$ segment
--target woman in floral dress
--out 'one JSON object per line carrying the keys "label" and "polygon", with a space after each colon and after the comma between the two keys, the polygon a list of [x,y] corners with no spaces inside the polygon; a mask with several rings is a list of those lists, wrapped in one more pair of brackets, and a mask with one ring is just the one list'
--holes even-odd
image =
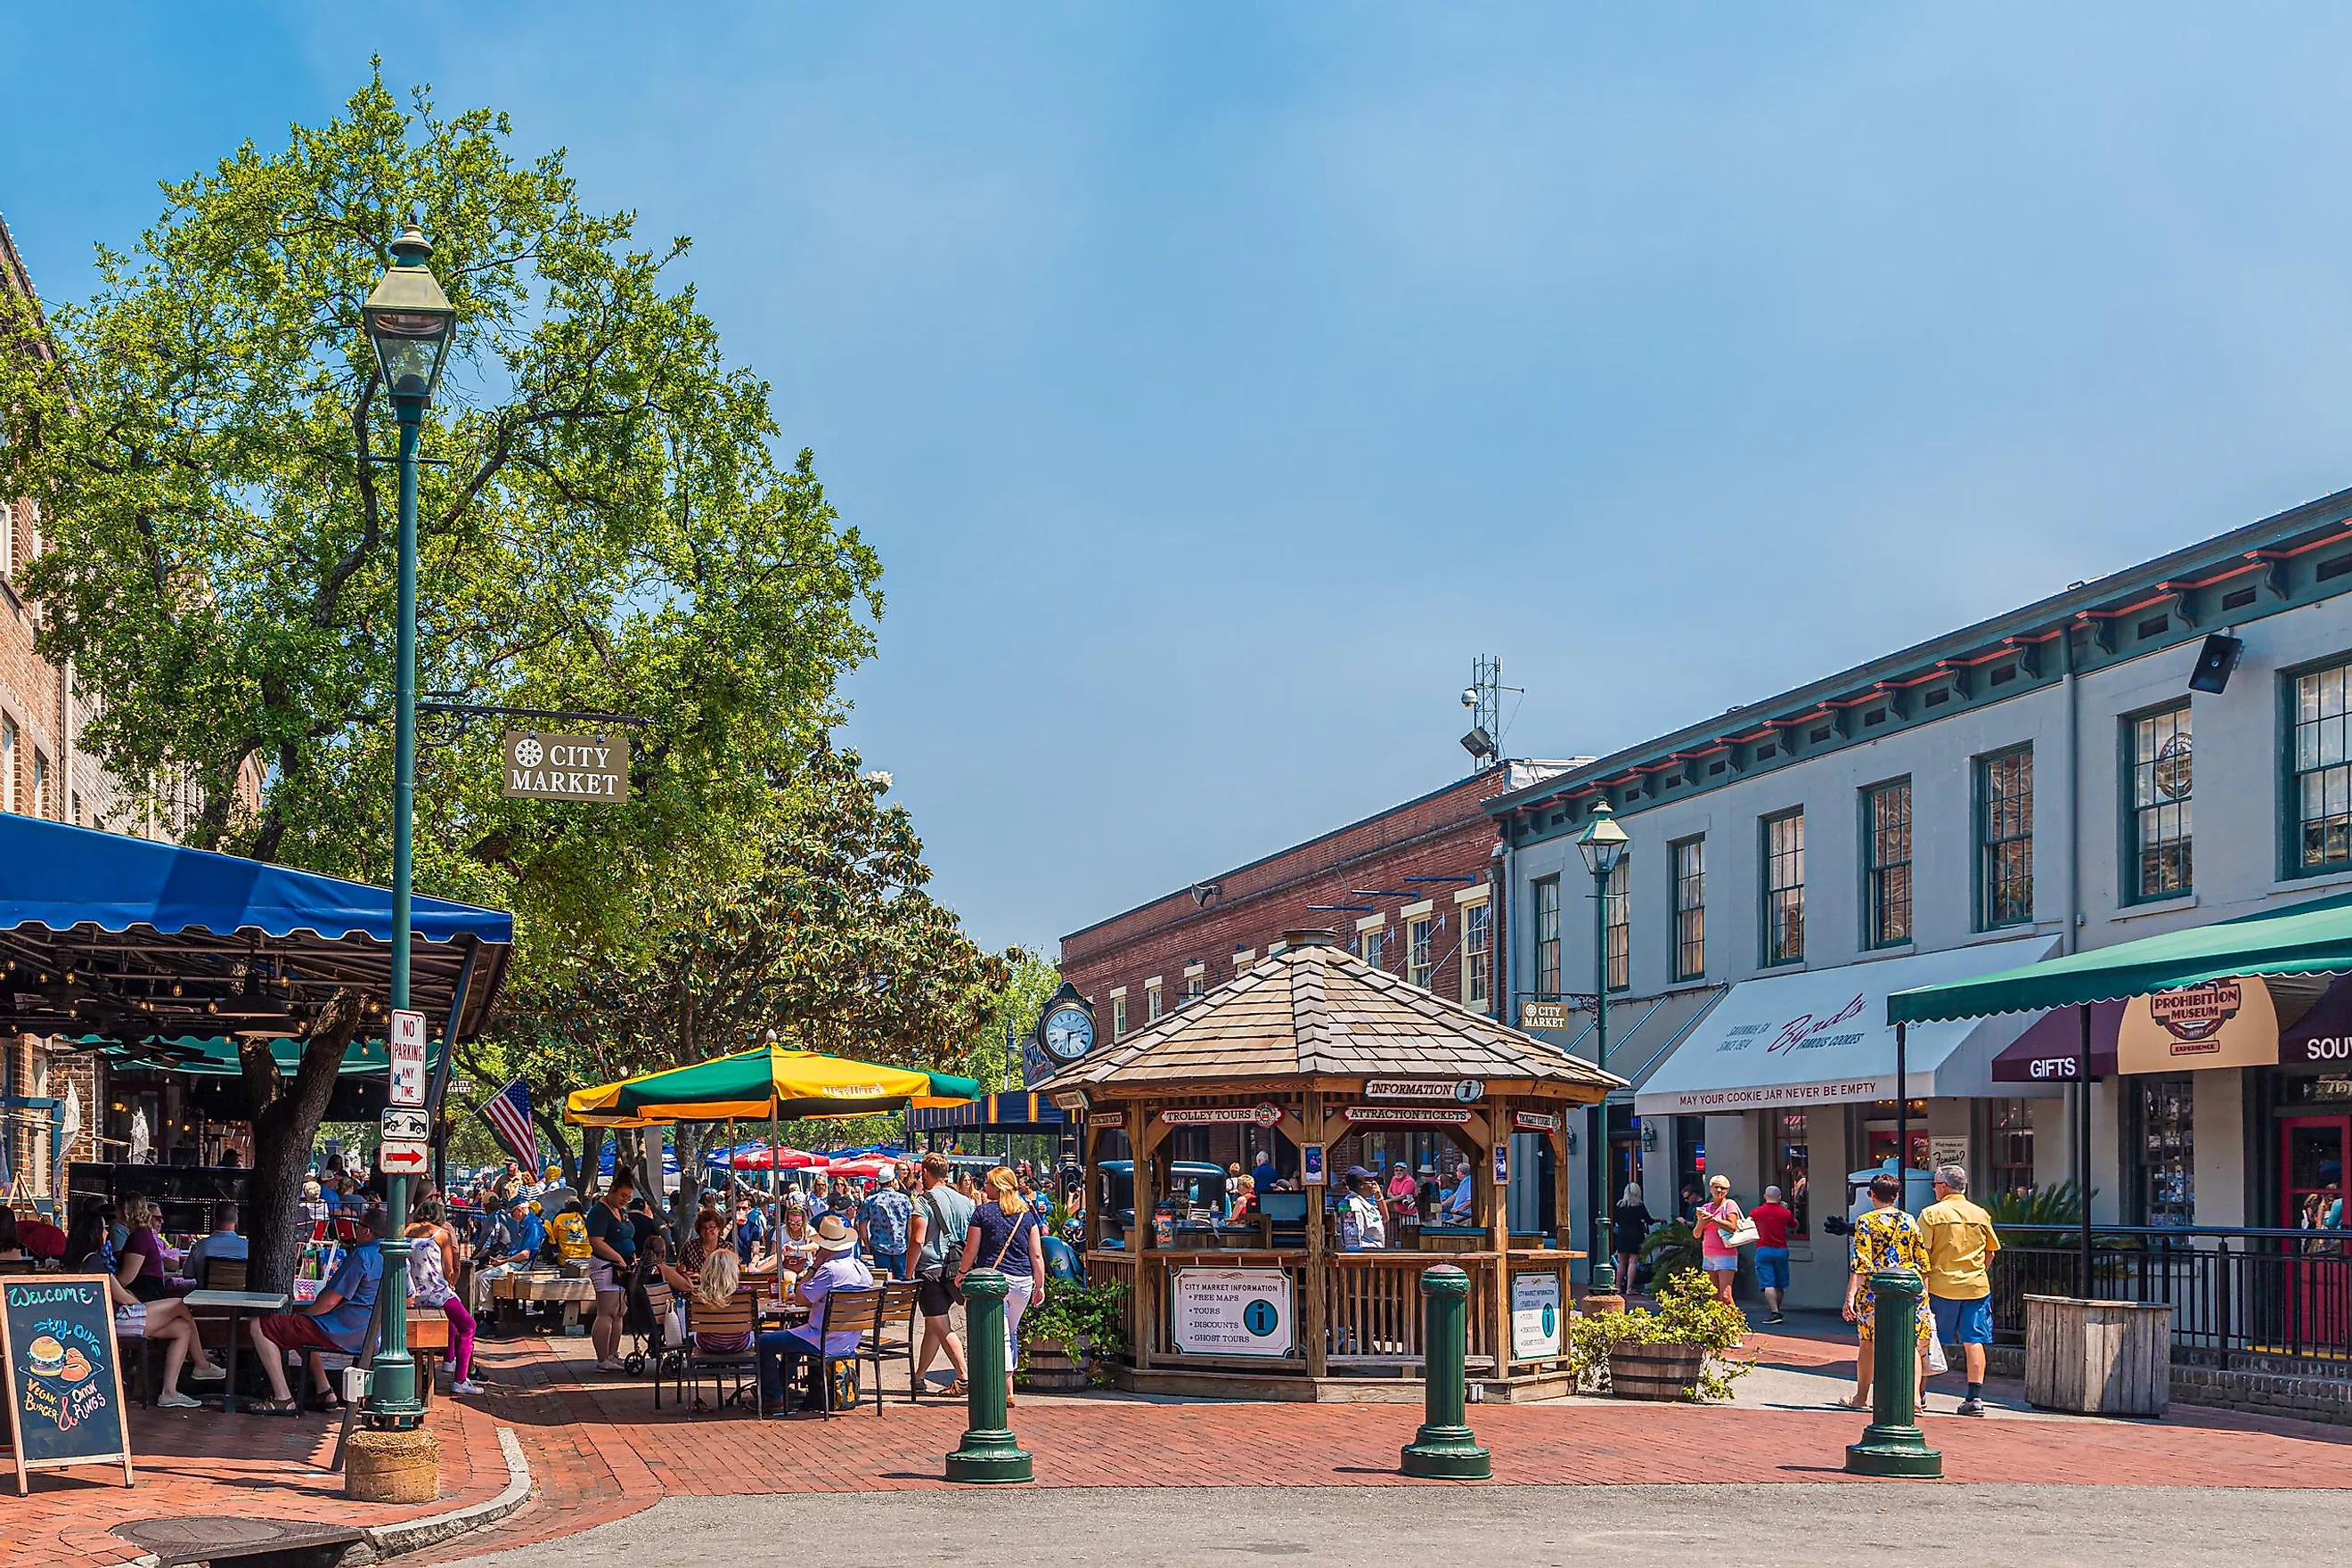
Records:
{"label": "woman in floral dress", "polygon": [[[1870,1409],[1875,1299],[1869,1279],[1874,1270],[1904,1268],[1924,1278],[1927,1261],[1924,1240],[1915,1219],[1900,1207],[1901,1182],[1894,1173],[1883,1173],[1874,1177],[1868,1189],[1874,1208],[1854,1222],[1851,1242],[1850,1278],[1843,1316],[1857,1325],[1860,1340],[1856,1369],[1857,1389],[1847,1408]],[[1916,1317],[1916,1347],[1923,1363],[1916,1387],[1924,1387],[1924,1359],[1933,1320],[1922,1310]]]}

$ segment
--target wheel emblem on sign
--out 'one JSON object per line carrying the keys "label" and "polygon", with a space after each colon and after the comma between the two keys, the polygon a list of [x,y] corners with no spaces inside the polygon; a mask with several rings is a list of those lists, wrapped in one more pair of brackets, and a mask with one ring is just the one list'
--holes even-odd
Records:
{"label": "wheel emblem on sign", "polygon": [[515,744],[514,758],[517,766],[526,769],[536,769],[540,764],[543,756],[542,745],[534,738],[527,737]]}
{"label": "wheel emblem on sign", "polygon": [[1255,1336],[1263,1338],[1272,1335],[1279,1326],[1279,1315],[1272,1301],[1261,1299],[1250,1302],[1244,1310],[1243,1320],[1245,1328]]}

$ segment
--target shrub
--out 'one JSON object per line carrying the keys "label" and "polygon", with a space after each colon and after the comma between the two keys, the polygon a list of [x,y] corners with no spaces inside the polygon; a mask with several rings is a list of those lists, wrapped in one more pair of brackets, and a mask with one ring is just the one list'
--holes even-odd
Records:
{"label": "shrub", "polygon": [[1087,1286],[1060,1281],[1050,1283],[1045,1303],[1024,1313],[1022,1325],[1024,1343],[1053,1345],[1073,1359],[1083,1359],[1083,1348],[1099,1358],[1121,1354],[1127,1349],[1125,1310],[1126,1285],[1119,1281],[1110,1280]]}
{"label": "shrub", "polygon": [[[1653,1289],[1662,1294],[1664,1282],[1679,1273],[1703,1271],[1703,1247],[1692,1224],[1677,1219],[1662,1224],[1644,1239],[1639,1257],[1650,1266]],[[1620,1283],[1630,1288],[1631,1280]]]}
{"label": "shrub", "polygon": [[1734,1355],[1749,1328],[1740,1310],[1720,1300],[1702,1271],[1694,1268],[1670,1274],[1658,1288],[1658,1310],[1639,1309],[1615,1313],[1582,1313],[1571,1319],[1569,1331],[1569,1360],[1580,1385],[1608,1391],[1608,1354],[1620,1344],[1664,1344],[1693,1346],[1705,1352],[1700,1376],[1691,1392],[1695,1400],[1732,1399],[1736,1381],[1752,1370],[1752,1363]]}

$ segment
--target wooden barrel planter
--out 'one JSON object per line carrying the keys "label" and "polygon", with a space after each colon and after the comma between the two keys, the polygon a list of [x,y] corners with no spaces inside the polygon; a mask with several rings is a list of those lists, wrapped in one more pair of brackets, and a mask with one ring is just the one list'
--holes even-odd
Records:
{"label": "wooden barrel planter", "polygon": [[1656,1402],[1688,1401],[1704,1370],[1706,1352],[1698,1346],[1664,1343],[1624,1343],[1611,1349],[1608,1358],[1612,1393],[1615,1397]]}
{"label": "wooden barrel planter", "polygon": [[1038,1392],[1080,1392],[1087,1387],[1087,1363],[1084,1357],[1072,1357],[1059,1344],[1033,1342],[1027,1346],[1024,1378],[1027,1388]]}

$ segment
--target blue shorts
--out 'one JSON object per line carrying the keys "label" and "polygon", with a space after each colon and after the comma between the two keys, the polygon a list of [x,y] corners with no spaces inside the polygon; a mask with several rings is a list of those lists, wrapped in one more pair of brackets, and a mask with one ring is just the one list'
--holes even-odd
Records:
{"label": "blue shorts", "polygon": [[1948,1344],[1991,1344],[1993,1324],[1990,1297],[1969,1300],[1943,1298],[1931,1295],[1928,1299],[1938,1338]]}
{"label": "blue shorts", "polygon": [[1759,1288],[1785,1290],[1790,1288],[1790,1250],[1785,1247],[1767,1247],[1759,1245],[1755,1250],[1755,1274]]}

